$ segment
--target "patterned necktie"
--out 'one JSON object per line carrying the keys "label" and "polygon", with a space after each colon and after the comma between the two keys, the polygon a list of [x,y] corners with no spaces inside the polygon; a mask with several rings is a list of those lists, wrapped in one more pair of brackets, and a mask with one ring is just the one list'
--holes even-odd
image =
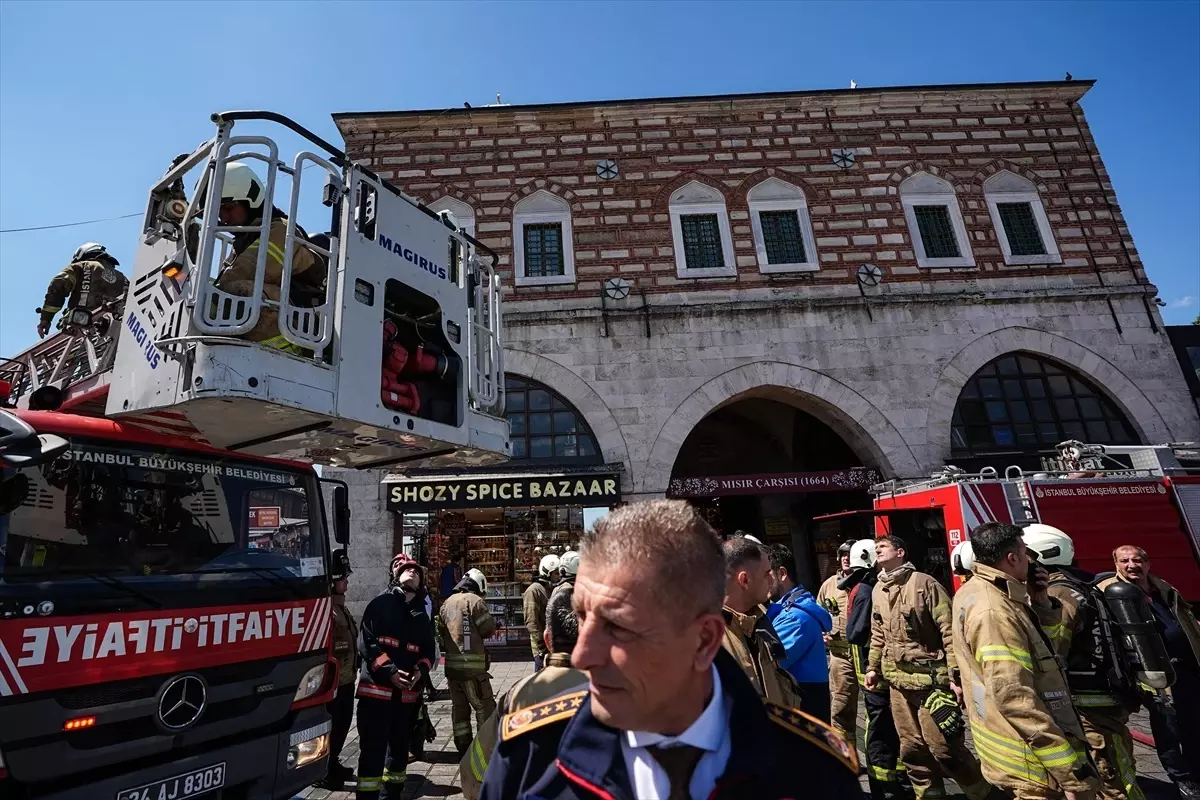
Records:
{"label": "patterned necktie", "polygon": [[669,780],[670,790],[667,800],[691,800],[689,785],[691,778],[705,751],[700,748],[688,745],[679,745],[668,747],[649,747],[648,751],[666,773]]}

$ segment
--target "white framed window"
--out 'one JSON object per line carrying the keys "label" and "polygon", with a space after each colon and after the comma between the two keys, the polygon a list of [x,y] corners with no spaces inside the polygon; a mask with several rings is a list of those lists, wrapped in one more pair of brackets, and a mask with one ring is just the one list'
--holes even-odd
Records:
{"label": "white framed window", "polygon": [[984,192],[991,218],[1007,265],[1057,264],[1062,261],[1040,195],[1032,182],[1009,171],[1001,171],[990,177],[983,184]]}
{"label": "white framed window", "polygon": [[450,213],[459,227],[473,237],[476,237],[476,220],[474,210],[466,203],[449,196],[445,196],[429,204],[428,208],[436,212],[446,211]]}
{"label": "white framed window", "polygon": [[805,195],[800,188],[775,178],[769,178],[750,189],[747,196],[759,267],[761,273],[778,273],[815,271],[819,270],[812,227]]}
{"label": "white framed window", "polygon": [[733,277],[737,273],[729,221],[724,197],[720,191],[699,181],[693,181],[672,193],[669,205],[678,278]]}
{"label": "white framed window", "polygon": [[568,202],[549,192],[542,190],[528,196],[517,203],[513,211],[514,277],[516,286],[569,284],[575,282],[575,273],[571,211]]}
{"label": "white framed window", "polygon": [[959,204],[952,184],[929,173],[919,172],[907,178],[900,186],[901,199],[919,268],[959,268],[976,266]]}

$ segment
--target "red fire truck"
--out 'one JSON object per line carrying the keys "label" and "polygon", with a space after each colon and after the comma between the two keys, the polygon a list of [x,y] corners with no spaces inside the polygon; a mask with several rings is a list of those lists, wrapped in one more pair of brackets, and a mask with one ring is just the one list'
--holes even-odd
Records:
{"label": "red fire truck", "polygon": [[1112,549],[1125,544],[1139,545],[1150,554],[1152,571],[1177,587],[1192,602],[1200,601],[1200,478],[1183,467],[1177,456],[1193,455],[1181,447],[1117,447],[1084,445],[1072,441],[1059,447],[1060,457],[1047,464],[1048,470],[1031,473],[1012,466],[1003,476],[992,470],[970,475],[951,467],[925,481],[884,483],[873,488],[875,534],[896,533],[912,545],[918,567],[950,583],[949,552],[979,524],[995,521],[1022,525],[1039,522],[1059,527],[1072,537],[1080,567],[1093,573],[1113,570]]}

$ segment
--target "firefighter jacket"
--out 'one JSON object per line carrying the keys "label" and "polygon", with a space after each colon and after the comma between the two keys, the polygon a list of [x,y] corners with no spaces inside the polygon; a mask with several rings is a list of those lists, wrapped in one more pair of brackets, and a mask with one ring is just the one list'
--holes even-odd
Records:
{"label": "firefighter jacket", "polygon": [[[257,232],[236,234],[233,246],[233,254],[223,265],[216,282],[217,287],[229,291],[228,286],[233,283],[247,281],[254,282],[261,237]],[[263,292],[265,298],[278,301],[280,295],[280,287],[285,254],[287,219],[282,213],[275,211],[272,216],[265,265]],[[311,280],[314,276],[305,274],[316,264],[313,253],[298,243],[294,248],[293,259],[293,279],[297,284],[304,280]]]}
{"label": "firefighter jacket", "polygon": [[419,703],[420,695],[416,688],[405,690],[396,689],[391,681],[392,676],[401,671],[410,674],[419,669],[427,673],[432,666],[434,647],[432,626],[425,612],[423,599],[419,595],[409,603],[400,587],[392,587],[372,600],[363,613],[358,640],[358,651],[362,660],[357,697],[381,700],[392,700],[394,692],[399,692],[401,703]]}
{"label": "firefighter jacket", "polygon": [[[873,592],[878,580],[878,571],[874,569],[855,568],[850,574],[839,581],[839,588],[847,593],[846,621],[845,636],[850,648],[849,656],[854,666],[859,685],[863,689],[869,691],[865,684],[865,674],[868,661],[872,626]],[[887,688],[886,679],[880,676],[881,684],[875,691],[884,692]]]}
{"label": "firefighter jacket", "polygon": [[911,563],[906,563],[891,571],[881,571],[872,595],[872,620],[868,670],[878,672],[892,685],[901,689],[917,690],[948,687],[953,660],[950,598],[944,587],[929,575],[917,572]]}
{"label": "firefighter jacket", "polygon": [[[1162,599],[1171,610],[1187,639],[1194,658],[1194,667],[1200,668],[1200,627],[1190,605],[1173,586],[1157,577],[1150,574],[1149,580],[1153,588],[1157,590]],[[1102,591],[1117,580],[1124,580],[1118,574],[1101,582],[1098,587]]]}
{"label": "firefighter jacket", "polygon": [[333,637],[333,654],[339,665],[339,686],[354,684],[358,670],[358,626],[351,612],[347,607],[344,595],[334,595],[332,605]]}
{"label": "firefighter jacket", "polygon": [[[726,652],[718,651],[714,661],[727,711],[730,750],[728,760],[708,800],[776,800],[819,795],[824,800],[858,800],[862,797],[857,778],[857,758],[843,738],[823,723],[787,708],[762,702],[746,675]],[[588,690],[570,691],[502,718],[499,743],[493,752],[479,796],[481,800],[508,800],[537,797],[541,800],[635,800],[634,785],[627,768],[621,744],[625,733],[600,723],[592,713]]]}
{"label": "firefighter jacket", "polygon": [[792,709],[801,708],[798,688],[792,676],[779,665],[786,656],[786,650],[764,614],[742,614],[726,606],[723,611],[727,626],[724,636],[723,647],[743,669],[759,695],[768,701]]}
{"label": "firefighter jacket", "polygon": [[1060,568],[1049,575],[1049,593],[1051,601],[1048,606],[1033,605],[1056,654],[1064,665],[1074,704],[1078,709],[1097,708],[1112,709],[1123,706],[1131,713],[1138,706],[1136,686],[1113,678],[1126,673],[1124,664],[1114,663],[1118,655],[1106,644],[1096,603],[1103,603],[1102,595],[1091,586],[1093,576],[1071,568]]}
{"label": "firefighter jacket", "polygon": [[544,579],[538,578],[526,589],[523,595],[523,611],[525,624],[529,634],[531,648],[533,655],[545,655],[547,651],[543,636],[546,624],[546,609],[549,598],[549,590]]}
{"label": "firefighter jacket", "polygon": [[496,624],[484,598],[468,590],[459,590],[444,601],[439,612],[439,618],[445,632],[444,642],[445,656],[444,669],[447,678],[456,680],[482,677],[487,674],[489,663],[484,641],[495,633]]}
{"label": "firefighter jacket", "polygon": [[973,571],[975,577],[960,589],[953,601],[954,630],[968,719],[985,778],[994,786],[1011,791],[1040,787],[1077,792],[1094,791],[1099,787],[1086,753],[1086,737],[1071,702],[1065,676],[1030,602],[1025,585],[993,568],[977,563]]}
{"label": "firefighter jacket", "polygon": [[92,312],[108,302],[123,300],[128,287],[128,280],[121,272],[98,261],[84,260],[69,264],[52,279],[47,289],[40,311],[42,321],[48,324],[65,304],[70,308],[84,308]]}
{"label": "firefighter jacket", "polygon": [[837,585],[845,577],[839,572],[827,579],[819,588],[816,599],[821,606],[826,609],[832,618],[832,628],[829,632],[828,649],[830,654],[844,658],[850,658],[849,646],[845,634],[849,603],[848,592]]}
{"label": "firefighter jacket", "polygon": [[588,678],[587,673],[571,668],[571,653],[551,653],[543,669],[518,681],[501,698],[495,711],[479,728],[470,748],[460,762],[461,789],[467,800],[477,800],[486,770],[499,736],[501,720],[504,716],[573,690],[586,689]]}

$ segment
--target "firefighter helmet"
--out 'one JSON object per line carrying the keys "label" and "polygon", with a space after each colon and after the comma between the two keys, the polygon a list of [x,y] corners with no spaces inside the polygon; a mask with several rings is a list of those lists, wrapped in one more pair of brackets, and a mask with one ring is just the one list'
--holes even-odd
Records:
{"label": "firefighter helmet", "polygon": [[1040,563],[1045,566],[1070,566],[1074,560],[1074,545],[1068,534],[1056,527],[1039,523],[1024,526],[1024,541],[1027,548],[1035,552]]}
{"label": "firefighter helmet", "polygon": [[419,563],[405,553],[397,553],[392,560],[390,569],[393,579],[397,579],[402,572],[410,566],[416,569],[422,586],[424,583],[424,572]]}
{"label": "firefighter helmet", "polygon": [[477,568],[471,568],[466,571],[465,576],[475,583],[478,588],[480,594],[486,595],[487,587],[487,580],[485,575]]}
{"label": "firefighter helmet", "polygon": [[221,203],[244,202],[252,209],[257,209],[262,206],[265,195],[265,190],[261,181],[253,170],[248,166],[239,162],[233,162],[226,165],[224,180],[221,192]]}
{"label": "firefighter helmet", "polygon": [[851,554],[853,546],[856,542],[856,540],[851,539],[843,542],[838,548],[837,553],[839,560],[842,556]]}
{"label": "firefighter helmet", "polygon": [[850,558],[851,568],[859,567],[864,568],[872,568],[876,565],[875,540],[871,538],[856,541],[851,547],[850,552]]}
{"label": "firefighter helmet", "polygon": [[577,574],[580,560],[578,552],[572,550],[563,553],[559,560],[559,568],[561,573],[564,578],[574,579]]}
{"label": "firefighter helmet", "polygon": [[119,264],[116,259],[107,253],[104,245],[93,242],[87,242],[76,249],[71,259],[72,263],[90,260],[105,259],[112,262],[115,266]]}
{"label": "firefighter helmet", "polygon": [[954,547],[951,553],[951,565],[954,573],[960,575],[964,576],[972,574],[975,561],[973,552],[973,548],[969,540],[965,539]]}
{"label": "firefighter helmet", "polygon": [[332,553],[331,579],[335,581],[347,578],[352,572],[350,563],[347,552],[343,549],[338,549]]}
{"label": "firefighter helmet", "polygon": [[560,566],[560,561],[558,556],[554,554],[548,554],[541,559],[538,570],[540,577],[549,577],[550,574],[558,570]]}

